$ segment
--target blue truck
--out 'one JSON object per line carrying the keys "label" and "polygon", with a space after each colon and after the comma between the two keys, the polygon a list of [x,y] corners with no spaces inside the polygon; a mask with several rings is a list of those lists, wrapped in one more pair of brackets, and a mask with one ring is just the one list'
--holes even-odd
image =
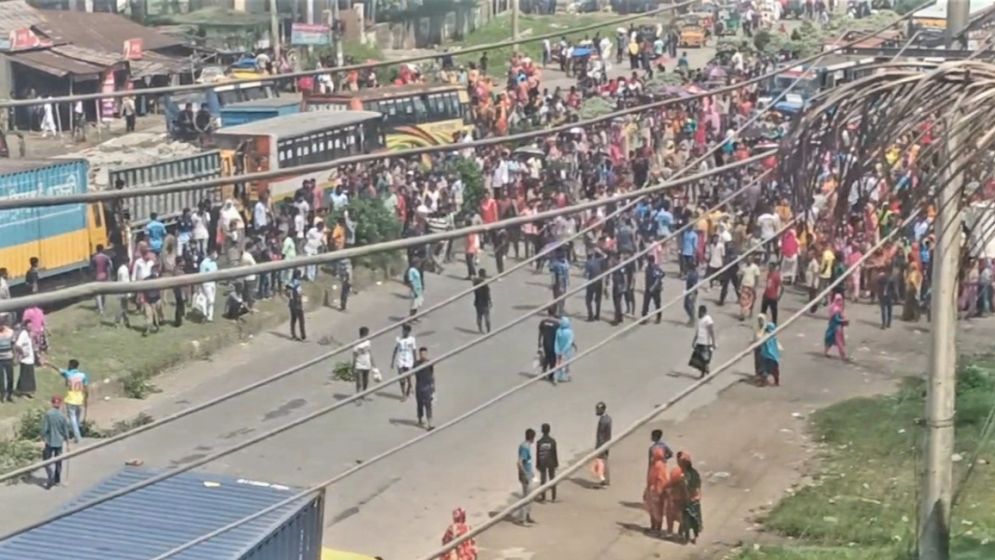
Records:
{"label": "blue truck", "polygon": [[300,112],[301,102],[300,98],[286,97],[258,99],[234,103],[222,107],[220,111],[221,127],[227,127],[248,123],[275,117],[293,114]]}

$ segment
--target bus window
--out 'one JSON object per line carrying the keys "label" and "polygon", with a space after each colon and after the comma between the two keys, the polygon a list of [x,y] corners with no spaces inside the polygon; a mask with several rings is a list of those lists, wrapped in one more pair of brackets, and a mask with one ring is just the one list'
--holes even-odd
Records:
{"label": "bus window", "polygon": [[414,110],[413,113],[413,122],[418,123],[422,123],[430,121],[434,119],[430,115],[430,110],[422,96],[415,96],[410,99]]}
{"label": "bus window", "polygon": [[451,92],[445,96],[451,111],[452,118],[463,118],[465,114],[463,104],[459,101],[459,96],[457,92]]}
{"label": "bus window", "polygon": [[406,124],[415,124],[415,111],[413,99],[414,98],[409,97],[396,100],[398,107],[398,112],[401,114],[402,122]]}

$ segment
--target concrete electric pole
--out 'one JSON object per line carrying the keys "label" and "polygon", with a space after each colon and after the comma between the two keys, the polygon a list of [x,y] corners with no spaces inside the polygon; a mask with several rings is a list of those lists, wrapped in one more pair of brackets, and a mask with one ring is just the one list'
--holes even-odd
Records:
{"label": "concrete electric pole", "polygon": [[280,37],[280,19],[276,0],[269,0],[270,22],[271,45],[273,49],[274,57],[274,65],[279,61],[281,52]]}
{"label": "concrete electric pole", "polygon": [[513,50],[517,52],[519,48],[519,44],[517,42],[520,36],[520,24],[519,20],[520,10],[520,4],[519,0],[511,0],[511,5],[512,35],[512,39],[516,41],[513,45]]}
{"label": "concrete electric pole", "polygon": [[333,36],[336,61],[337,66],[344,66],[342,46],[342,32],[341,32],[339,1],[337,0],[332,0],[331,13],[332,21],[330,24],[333,30]]}
{"label": "concrete electric pole", "polygon": [[919,560],[949,560],[949,545],[955,435],[954,425],[957,354],[955,343],[957,324],[957,285],[961,240],[961,216],[960,199],[964,182],[963,170],[958,169],[965,160],[958,152],[963,144],[962,133],[955,130],[963,124],[955,121],[946,123],[948,173],[936,197],[937,213],[934,228],[936,239],[932,266],[931,327],[931,345],[927,386],[925,427],[926,431],[925,468],[919,521]]}

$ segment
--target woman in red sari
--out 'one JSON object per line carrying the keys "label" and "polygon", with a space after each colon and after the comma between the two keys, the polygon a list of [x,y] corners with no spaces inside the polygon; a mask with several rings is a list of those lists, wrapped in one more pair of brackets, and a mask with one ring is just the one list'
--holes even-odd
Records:
{"label": "woman in red sari", "polygon": [[668,478],[664,452],[662,447],[654,447],[652,453],[652,463],[648,471],[646,487],[643,496],[643,500],[650,517],[650,531],[658,535],[662,529],[663,521],[666,510],[666,490]]}
{"label": "woman in red sari", "polygon": [[[454,510],[452,515],[453,521],[447,529],[442,540],[442,544],[446,545],[469,532],[470,528],[466,522],[466,513],[461,507]],[[464,541],[443,556],[440,560],[476,560],[478,553],[475,540],[471,538]]]}

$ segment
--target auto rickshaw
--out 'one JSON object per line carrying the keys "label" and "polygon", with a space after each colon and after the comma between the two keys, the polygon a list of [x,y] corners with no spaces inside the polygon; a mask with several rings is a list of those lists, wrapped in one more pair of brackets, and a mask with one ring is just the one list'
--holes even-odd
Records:
{"label": "auto rickshaw", "polygon": [[682,47],[704,47],[706,38],[706,31],[699,18],[692,16],[688,16],[680,21],[679,26],[679,45]]}
{"label": "auto rickshaw", "polygon": [[722,22],[722,30],[721,35],[726,36],[736,35],[741,27],[741,17],[738,10],[730,10]]}

